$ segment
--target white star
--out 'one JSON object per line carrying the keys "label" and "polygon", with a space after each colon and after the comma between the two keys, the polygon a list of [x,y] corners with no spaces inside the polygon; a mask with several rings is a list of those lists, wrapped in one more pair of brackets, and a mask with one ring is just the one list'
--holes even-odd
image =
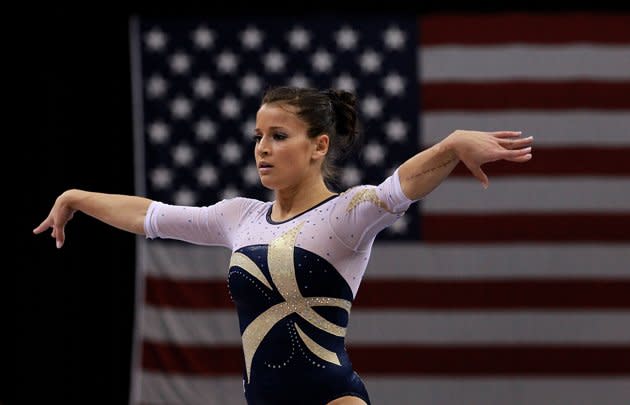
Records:
{"label": "white star", "polygon": [[154,187],[158,189],[165,189],[169,187],[172,182],[172,174],[169,168],[161,167],[160,168],[156,168],[152,170],[150,176],[151,182]]}
{"label": "white star", "polygon": [[397,27],[395,26],[387,29],[383,35],[386,48],[395,50],[399,50],[404,47],[406,39],[405,33]]}
{"label": "white star", "polygon": [[239,196],[239,190],[232,186],[233,185],[228,185],[220,194],[220,198],[223,199],[227,199],[234,198]]}
{"label": "white star", "polygon": [[262,85],[260,77],[252,73],[249,73],[243,77],[240,82],[240,86],[242,91],[245,95],[250,96],[258,95],[262,87]]}
{"label": "white star", "polygon": [[188,55],[182,52],[178,52],[171,56],[170,62],[170,66],[173,71],[178,74],[183,74],[189,71],[191,63],[190,59]]}
{"label": "white star", "polygon": [[241,130],[246,141],[253,141],[253,137],[255,132],[256,123],[254,118],[249,118],[242,124],[241,129]]}
{"label": "white star", "polygon": [[249,186],[258,184],[259,178],[258,170],[254,164],[249,164],[243,171],[243,177],[245,181],[246,184],[251,185]]}
{"label": "white star", "polygon": [[243,47],[243,48],[253,50],[259,48],[262,42],[264,36],[263,32],[254,27],[248,27],[245,31],[241,32],[240,37]]}
{"label": "white star", "polygon": [[187,144],[180,144],[175,146],[172,151],[174,163],[180,166],[187,166],[193,161],[194,155],[193,149]]}
{"label": "white star", "polygon": [[351,187],[360,183],[361,179],[361,172],[356,167],[352,166],[348,166],[342,169],[342,173],[341,180],[343,184],[347,187]]}
{"label": "white star", "polygon": [[310,82],[308,78],[301,73],[298,72],[292,76],[289,80],[289,84],[292,86],[299,87],[310,87]]}
{"label": "white star", "polygon": [[154,28],[145,34],[145,41],[148,48],[152,51],[159,51],[163,50],[166,44],[167,38],[165,33],[158,28]]}
{"label": "white star", "polygon": [[335,33],[335,39],[338,47],[344,50],[351,50],[355,48],[357,44],[358,40],[358,36],[357,32],[346,26],[341,29]]}
{"label": "white star", "polygon": [[227,118],[236,118],[239,114],[241,110],[241,105],[238,99],[231,95],[228,95],[221,99],[219,103],[219,108],[223,116]]}
{"label": "white star", "polygon": [[181,96],[179,96],[173,100],[171,104],[171,112],[175,118],[183,119],[189,116],[192,110],[192,106],[189,100]]}
{"label": "white star", "polygon": [[186,188],[181,188],[174,193],[174,203],[178,205],[189,206],[193,206],[196,201],[196,194],[190,190]]}
{"label": "white star", "polygon": [[386,93],[392,96],[399,96],[403,93],[405,86],[405,79],[401,76],[396,73],[389,73],[383,80],[383,86]]}
{"label": "white star", "polygon": [[263,56],[263,63],[265,67],[268,72],[277,73],[283,71],[285,68],[286,61],[286,57],[280,52],[274,49],[273,49]]}
{"label": "white star", "polygon": [[357,87],[355,79],[352,76],[345,73],[343,73],[335,79],[334,83],[334,87],[340,89],[345,90],[351,92],[356,92]]}
{"label": "white star", "polygon": [[370,118],[374,118],[380,116],[382,112],[383,105],[379,98],[373,95],[367,95],[364,99],[361,105],[362,110],[366,117]]}
{"label": "white star", "polygon": [[373,50],[369,49],[360,55],[359,59],[359,63],[363,71],[369,73],[373,73],[379,70],[381,65],[382,59],[381,55]]}
{"label": "white star", "polygon": [[214,138],[216,134],[216,126],[214,122],[206,118],[201,118],[195,125],[194,131],[198,140],[205,142],[210,140]]}
{"label": "white star", "polygon": [[166,93],[167,87],[167,83],[160,75],[154,75],[149,78],[147,85],[147,91],[149,98],[158,98],[162,96]]}
{"label": "white star", "polygon": [[296,50],[302,50],[306,49],[309,45],[310,41],[310,33],[301,27],[296,27],[291,30],[288,35],[288,41],[291,47]]}
{"label": "white star", "polygon": [[214,94],[215,88],[214,82],[211,79],[204,75],[202,75],[195,80],[193,84],[194,93],[201,98],[208,98]]}
{"label": "white star", "polygon": [[237,68],[239,61],[237,55],[229,51],[223,51],[218,55],[217,59],[217,70],[222,73],[230,74],[235,72]]}
{"label": "white star", "polygon": [[378,165],[383,161],[384,157],[384,150],[382,146],[376,143],[372,142],[365,146],[363,152],[365,161],[371,165]]}
{"label": "white star", "polygon": [[327,72],[331,69],[333,62],[333,58],[331,54],[324,49],[319,49],[313,54],[312,59],[312,64],[315,71],[320,72]]}
{"label": "white star", "polygon": [[238,162],[241,158],[242,151],[241,150],[241,146],[232,141],[229,141],[221,145],[221,157],[225,162],[233,164]]}
{"label": "white star", "polygon": [[215,36],[214,32],[208,29],[204,26],[199,26],[193,33],[193,40],[195,44],[198,48],[204,49],[208,49],[214,45]]}
{"label": "white star", "polygon": [[402,217],[398,218],[393,224],[388,227],[388,231],[395,234],[402,234],[406,232],[408,225],[408,221],[406,217],[402,216]]}
{"label": "white star", "polygon": [[150,124],[148,130],[149,136],[152,142],[156,144],[161,144],[165,142],[169,138],[170,134],[170,129],[166,123],[159,121],[157,121]]}
{"label": "white star", "polygon": [[395,142],[400,142],[406,139],[408,130],[407,126],[403,121],[398,118],[394,118],[386,122],[384,131],[385,131],[387,137],[391,140]]}
{"label": "white star", "polygon": [[214,186],[217,182],[218,178],[218,174],[216,168],[211,165],[205,164],[200,166],[197,172],[197,180],[200,185],[205,186]]}

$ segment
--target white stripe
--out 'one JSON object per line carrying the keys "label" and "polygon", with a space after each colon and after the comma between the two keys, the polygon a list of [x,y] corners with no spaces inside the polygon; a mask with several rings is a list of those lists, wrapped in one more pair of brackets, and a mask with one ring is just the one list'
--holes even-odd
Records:
{"label": "white stripe", "polygon": [[[377,344],[387,345],[406,344],[522,344],[527,343],[542,344],[609,344],[630,342],[630,312],[577,311],[463,311],[383,310],[366,310],[357,308],[352,311],[347,333],[347,342],[352,345]],[[173,343],[191,345],[241,345],[236,310],[190,311],[146,307],[143,330],[145,339],[154,342]]]}
{"label": "white stripe", "polygon": [[523,132],[523,136],[534,136],[534,147],[589,146],[601,147],[630,146],[630,111],[586,111],[556,111],[552,113],[544,111],[496,111],[472,113],[447,111],[422,113],[419,117],[420,127],[420,144],[426,147],[437,143],[456,129],[468,129],[484,131],[514,130]]}
{"label": "white stripe", "polygon": [[465,178],[448,178],[428,196],[422,201],[420,206],[423,214],[508,213],[512,212],[549,213],[559,212],[563,213],[580,212],[600,213],[605,212],[624,212],[630,214],[630,178],[600,177],[541,178],[531,177],[494,177],[487,172],[489,179],[489,188],[484,190],[478,180],[471,175]]}
{"label": "white stripe", "polygon": [[365,279],[417,279],[444,280],[489,279],[493,280],[510,279],[560,279],[564,278],[583,279],[630,279],[630,244],[554,244],[550,245],[526,243],[486,245],[482,244],[469,244],[429,245],[412,242],[405,243],[381,242],[374,245],[368,267],[365,274]]}
{"label": "white stripe", "polygon": [[[567,245],[526,243],[485,245],[481,244],[439,244],[429,245],[418,242],[393,242],[377,241],[374,245],[365,275],[365,279],[398,278],[423,279],[462,279],[557,278],[574,277],[594,279],[615,278],[630,279],[630,244],[593,244]],[[226,281],[230,253],[222,248],[192,245],[176,246],[163,241],[154,240],[145,242],[146,252],[143,256],[149,264],[147,270],[151,276],[166,279],[196,281],[217,280]]]}
{"label": "white stripe", "polygon": [[[534,378],[530,377],[482,378],[456,378],[375,376],[358,371],[364,381],[373,404],[420,405],[424,404],[455,405],[520,405],[543,404],[566,405],[626,405],[630,394],[630,378],[596,378],[592,377],[580,378]],[[157,405],[245,405],[241,377],[198,377],[163,374],[145,371],[142,377],[142,402]]]}
{"label": "white stripe", "polygon": [[419,76],[423,82],[440,81],[475,81],[536,80],[566,81],[579,79],[600,80],[630,80],[630,47],[626,46],[577,44],[573,45],[534,45],[515,44],[496,46],[464,46],[456,45],[422,46],[418,53]]}

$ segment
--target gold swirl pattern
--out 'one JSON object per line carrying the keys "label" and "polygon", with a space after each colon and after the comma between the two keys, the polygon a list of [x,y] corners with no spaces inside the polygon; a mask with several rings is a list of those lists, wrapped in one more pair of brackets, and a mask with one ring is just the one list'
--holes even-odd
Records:
{"label": "gold swirl pattern", "polygon": [[[247,380],[249,384],[253,358],[263,339],[278,322],[294,312],[316,327],[335,336],[344,337],[347,329],[329,321],[314,311],[312,307],[319,306],[332,306],[341,308],[350,313],[351,302],[340,298],[322,297],[305,297],[301,295],[295,274],[294,259],[294,250],[296,238],[304,223],[300,224],[275,239],[269,244],[268,253],[268,262],[270,275],[278,291],[285,301],[273,306],[261,314],[248,325],[242,335]],[[294,323],[299,336],[310,351],[322,360],[338,365],[341,365],[337,354],[323,347],[313,340],[301,329]],[[237,252],[232,257],[229,267],[236,266],[240,267],[271,289],[270,284],[256,264],[246,256]]]}
{"label": "gold swirl pattern", "polygon": [[354,195],[349,203],[347,208],[347,212],[350,212],[355,209],[358,205],[362,203],[367,202],[371,203],[381,208],[387,212],[394,214],[394,212],[388,207],[386,203],[379,198],[374,188],[367,188],[358,192]]}

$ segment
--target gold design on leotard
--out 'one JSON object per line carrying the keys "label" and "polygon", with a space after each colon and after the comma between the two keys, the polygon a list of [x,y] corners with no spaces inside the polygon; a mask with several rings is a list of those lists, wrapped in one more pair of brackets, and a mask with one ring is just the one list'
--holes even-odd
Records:
{"label": "gold design on leotard", "polygon": [[246,271],[270,289],[272,288],[269,282],[262,272],[255,263],[255,262],[248,257],[242,253],[237,252],[232,255],[229,265],[229,268],[236,266],[240,267]]}
{"label": "gold design on leotard", "polygon": [[[333,306],[341,308],[349,312],[351,305],[350,301],[338,298],[326,297],[303,297],[300,292],[295,274],[294,259],[294,252],[295,242],[303,223],[301,223],[295,227],[274,240],[269,244],[268,255],[269,272],[275,285],[285,301],[273,306],[253,320],[245,329],[242,336],[246,370],[246,379],[249,384],[253,358],[259,346],[266,335],[280,320],[293,313],[297,314],[316,327],[333,335],[343,337],[346,332],[346,328],[337,325],[327,320],[311,308],[317,306]],[[339,365],[338,356],[331,357],[331,352],[315,342],[298,329],[299,334],[308,349],[321,359]],[[241,267],[257,278],[251,271],[252,265],[243,260],[247,267]],[[264,279],[264,276],[254,262],[255,269]]]}
{"label": "gold design on leotard", "polygon": [[372,203],[377,206],[390,213],[393,213],[384,201],[379,198],[374,188],[367,188],[369,189],[364,189],[358,192],[354,195],[349,203],[347,208],[347,212],[349,212],[356,208],[360,204],[366,202]]}
{"label": "gold design on leotard", "polygon": [[293,323],[300,337],[308,349],[313,353],[322,359],[337,365],[341,365],[338,357],[336,353],[329,350],[323,347],[313,340],[295,323]]}

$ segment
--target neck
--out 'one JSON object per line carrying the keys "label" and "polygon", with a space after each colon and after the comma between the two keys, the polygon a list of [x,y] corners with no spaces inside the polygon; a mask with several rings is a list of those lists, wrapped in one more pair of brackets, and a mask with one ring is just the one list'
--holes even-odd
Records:
{"label": "neck", "polygon": [[321,176],[315,179],[310,184],[293,187],[276,191],[276,199],[273,205],[272,214],[272,218],[277,221],[282,221],[301,213],[309,209],[335,194],[327,188]]}

